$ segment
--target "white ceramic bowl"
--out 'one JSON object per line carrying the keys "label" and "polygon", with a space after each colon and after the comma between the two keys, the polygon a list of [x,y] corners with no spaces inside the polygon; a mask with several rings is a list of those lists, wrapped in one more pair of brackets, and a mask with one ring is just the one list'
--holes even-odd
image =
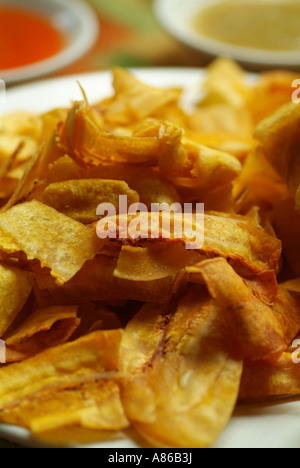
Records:
{"label": "white ceramic bowl", "polygon": [[204,8],[222,2],[222,0],[155,0],[154,5],[156,14],[160,22],[167,31],[179,40],[195,49],[213,56],[224,56],[232,58],[245,64],[254,64],[263,67],[300,67],[300,52],[294,51],[289,52],[281,51],[260,50],[248,48],[227,44],[207,37],[194,30],[192,23],[194,16]]}
{"label": "white ceramic bowl", "polygon": [[47,75],[65,67],[77,60],[91,48],[97,38],[99,31],[98,21],[95,14],[85,1],[77,0],[1,0],[1,5],[16,6],[25,7],[46,17],[57,29],[63,33],[66,38],[66,45],[59,53],[47,59],[38,62],[34,64],[8,70],[0,70],[0,79],[4,80],[8,84],[36,78],[43,75]]}

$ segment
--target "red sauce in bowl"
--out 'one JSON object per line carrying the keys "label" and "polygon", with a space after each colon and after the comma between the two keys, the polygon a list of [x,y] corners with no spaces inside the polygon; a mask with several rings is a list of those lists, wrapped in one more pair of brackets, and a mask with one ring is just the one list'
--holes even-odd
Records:
{"label": "red sauce in bowl", "polygon": [[16,7],[0,6],[0,70],[7,70],[32,64],[51,57],[61,51],[64,45],[64,37],[46,18],[29,10]]}

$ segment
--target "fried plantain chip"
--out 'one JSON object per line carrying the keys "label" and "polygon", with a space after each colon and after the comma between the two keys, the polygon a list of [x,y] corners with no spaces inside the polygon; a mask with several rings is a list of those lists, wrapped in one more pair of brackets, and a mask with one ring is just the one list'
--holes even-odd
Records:
{"label": "fried plantain chip", "polygon": [[[281,355],[277,362],[272,365],[265,363],[260,363],[245,365],[241,383],[239,398],[240,401],[250,401],[270,399],[270,397],[295,396],[300,394],[300,380],[299,351],[296,346]],[[299,345],[299,340],[295,340]]]}
{"label": "fried plantain chip", "polygon": [[279,71],[274,71],[262,73],[255,84],[250,90],[250,97],[249,106],[255,123],[258,124],[278,110],[281,107],[291,101],[291,85],[299,76],[295,73],[290,73],[292,72],[277,70]]}
{"label": "fried plantain chip", "polygon": [[238,212],[244,212],[254,206],[258,206],[268,210],[280,202],[289,198],[290,196],[288,188],[280,176],[266,158],[260,147],[257,151],[250,153],[246,159],[241,173],[233,183],[233,196],[235,200],[235,207]]}
{"label": "fried plantain chip", "polygon": [[176,279],[176,275],[170,276],[156,280],[142,281],[138,282],[115,277],[114,274],[117,264],[117,259],[102,255],[97,257],[93,260],[87,262],[76,276],[62,286],[57,286],[54,282],[53,278],[49,275],[45,277],[38,277],[37,281],[41,289],[46,289],[50,292],[52,300],[56,304],[68,304],[73,303],[80,304],[92,301],[104,301],[110,304],[116,301],[123,301],[132,300],[144,302],[148,301],[150,297],[158,303],[164,304],[170,301]]}
{"label": "fried plantain chip", "polygon": [[139,282],[140,281],[151,281],[175,276],[179,274],[181,270],[190,264],[195,264],[201,260],[201,255],[197,252],[187,250],[180,244],[155,246],[145,248],[123,246],[120,253],[116,269],[114,271],[114,276],[118,278]]}
{"label": "fried plantain chip", "polygon": [[[183,137],[183,130],[173,125],[165,125],[165,128],[159,153],[159,166],[160,170],[163,174],[174,177],[175,185],[183,185],[188,184],[187,187],[194,187],[212,190],[229,182],[236,178],[240,173],[242,168],[238,159],[234,156],[202,145]],[[179,180],[184,178],[188,180],[184,184]]]}
{"label": "fried plantain chip", "polygon": [[5,338],[6,348],[6,362],[12,362],[21,361],[42,351],[50,347],[54,347],[60,344],[66,343],[80,324],[80,318],[77,318],[78,306],[59,306],[57,307],[51,307],[44,309],[40,309],[34,312],[15,330],[13,334]]}
{"label": "fried plantain chip", "polygon": [[168,181],[166,177],[151,169],[152,168],[142,167],[138,165],[111,165],[109,166],[101,166],[88,169],[87,174],[87,178],[90,179],[98,178],[100,179],[123,180],[134,190],[139,194],[140,202],[146,205],[148,209],[151,209],[151,203],[166,203],[171,204],[181,202],[181,199],[175,187]]}
{"label": "fried plantain chip", "polygon": [[197,109],[189,116],[188,126],[194,135],[200,139],[200,134],[207,137],[210,135],[212,139],[220,137],[223,138],[224,142],[229,139],[236,140],[243,139],[246,141],[251,141],[253,137],[254,125],[249,110],[246,108],[236,108],[226,104],[215,104],[208,106],[204,106]]}
{"label": "fried plantain chip", "polygon": [[114,330],[112,331],[98,331],[83,337],[75,341],[52,348],[36,355],[20,363],[16,363],[0,369],[0,408],[3,409],[9,405],[17,403],[19,399],[33,395],[45,387],[52,384],[67,385],[75,378],[82,378],[109,371],[114,371],[118,370],[118,365],[119,347],[123,332],[122,330]]}
{"label": "fried plantain chip", "polygon": [[17,153],[16,163],[20,163],[28,161],[36,151],[38,146],[36,142],[32,138],[13,134],[0,133],[0,164],[3,164],[12,154],[16,152],[21,145],[21,150]]}
{"label": "fried plantain chip", "polygon": [[[61,142],[58,129],[52,133],[50,138],[47,143],[47,145],[44,150],[39,162],[39,166],[38,171],[40,180],[44,180],[48,175],[48,171],[51,164],[53,164],[62,157],[66,155],[66,148],[64,148]],[[60,128],[60,126],[57,127]]]}
{"label": "fried plantain chip", "polygon": [[124,126],[129,125],[135,121],[141,120],[146,117],[151,116],[169,104],[177,102],[181,94],[181,90],[165,89],[157,89],[149,86],[139,81],[134,75],[123,69],[119,68],[114,68],[113,73],[113,84],[115,91],[115,95],[110,104],[105,110],[105,121],[115,125],[120,125]]}
{"label": "fried plantain chip", "polygon": [[75,379],[70,386],[54,385],[47,387],[32,395],[20,399],[17,404],[12,404],[2,410],[0,417],[0,421],[29,428],[34,433],[39,433],[69,426],[80,426],[86,428],[98,430],[119,430],[124,429],[130,425],[125,415],[120,396],[120,389],[117,383],[112,380],[106,380],[110,377],[99,374],[92,379]]}
{"label": "fried plantain chip", "polygon": [[139,203],[139,197],[138,193],[130,189],[126,182],[110,180],[88,179],[81,180],[70,180],[63,182],[53,183],[46,188],[43,194],[42,200],[45,204],[54,208],[58,211],[84,224],[89,224],[100,218],[96,213],[98,205],[104,203],[115,205],[116,212],[119,212],[119,200],[120,195],[127,196],[128,207],[135,203]]}
{"label": "fried plantain chip", "polygon": [[247,83],[244,70],[234,61],[226,58],[217,58],[207,69],[208,74],[204,84],[205,98],[200,102],[201,106],[206,106],[216,104],[226,104],[233,108],[243,108],[248,105],[250,94],[250,88]]}
{"label": "fried plantain chip", "polygon": [[[239,217],[235,219],[221,213],[217,215],[204,215],[204,231],[202,225],[194,219],[183,219],[182,215],[177,215],[173,213],[160,212],[156,213],[127,216],[119,216],[105,219],[95,225],[98,235],[103,239],[110,237],[111,242],[128,243],[138,246],[151,242],[155,243],[163,241],[167,243],[181,242],[185,245],[192,244],[193,249],[210,256],[220,256],[231,259],[254,272],[258,272],[266,270],[272,270],[277,267],[281,254],[281,241],[265,233],[262,228],[253,227],[248,217]],[[138,221],[139,229],[131,230],[130,228],[132,221],[135,228]],[[164,226],[168,226],[169,232],[165,231]],[[194,236],[192,240],[190,235]]]}
{"label": "fried plantain chip", "polygon": [[45,141],[49,141],[52,135],[57,129],[60,124],[66,120],[68,113],[68,109],[64,109],[58,108],[46,113],[41,115],[40,117],[42,125],[41,132],[39,136],[39,142],[41,143]]}
{"label": "fried plantain chip", "polygon": [[260,142],[263,148],[264,153],[287,184],[292,194],[295,195],[300,183],[300,168],[299,145],[299,130],[300,110],[299,105],[291,102],[281,108],[264,121],[260,123],[255,132],[255,136]]}
{"label": "fried plantain chip", "polygon": [[30,137],[37,141],[39,140],[41,134],[42,128],[42,118],[36,114],[30,113],[23,113],[20,112],[16,113],[12,113],[2,116],[0,120],[1,124],[1,130],[4,134],[8,134],[24,136]]}
{"label": "fried plantain chip", "polygon": [[[42,197],[45,190],[48,186],[54,183],[67,181],[72,180],[77,180],[85,178],[86,171],[82,168],[71,158],[67,155],[60,157],[55,161],[53,163],[49,164],[47,174],[44,179],[41,179],[35,184],[33,189],[30,194],[27,195],[27,201],[34,200],[42,201]],[[40,174],[40,167],[37,172]],[[41,159],[44,157],[42,155]]]}
{"label": "fried plantain chip", "polygon": [[26,200],[27,196],[30,195],[34,187],[37,182],[38,174],[37,169],[42,152],[43,148],[43,144],[36,152],[32,157],[28,163],[22,177],[15,188],[14,192],[5,206],[1,210],[1,212],[7,211],[13,206],[19,202]]}
{"label": "fried plantain chip", "polygon": [[299,306],[285,288],[280,286],[276,299],[270,306],[266,300],[264,289],[257,289],[257,283],[244,281],[224,259],[214,259],[198,264],[198,270],[203,276],[212,297],[227,312],[228,320],[232,327],[237,340],[245,358],[252,360],[270,360],[275,359],[288,348],[291,341],[300,330],[300,315]]}
{"label": "fried plantain chip", "polygon": [[73,109],[70,112],[66,123],[61,130],[60,136],[66,152],[88,167],[97,166],[104,163],[109,164],[117,163],[134,164],[141,163],[154,164],[157,160],[157,156],[160,143],[159,139],[155,137],[134,137],[118,136],[111,133],[103,132],[96,126],[88,116],[86,110],[84,103],[79,102],[75,104]]}
{"label": "fried plantain chip", "polygon": [[155,305],[145,305],[127,326],[122,340],[120,354],[120,368],[127,378],[123,381],[122,398],[126,413],[137,430],[156,447],[208,447],[215,439],[227,423],[235,406],[242,369],[242,362],[232,354],[226,323],[221,310],[197,287],[191,289],[181,300],[174,314],[169,307],[159,307]]}
{"label": "fried plantain chip", "polygon": [[43,267],[51,268],[51,273],[57,280],[58,284],[63,284],[72,278],[82,267],[87,260],[94,258],[103,245],[92,230],[49,207],[37,201],[31,201],[14,207],[0,215],[0,250],[10,254],[16,254],[20,252],[24,252],[28,260],[38,259]]}
{"label": "fried plantain chip", "polygon": [[0,338],[6,332],[25,304],[33,288],[33,278],[31,274],[25,271],[2,264],[0,264]]}

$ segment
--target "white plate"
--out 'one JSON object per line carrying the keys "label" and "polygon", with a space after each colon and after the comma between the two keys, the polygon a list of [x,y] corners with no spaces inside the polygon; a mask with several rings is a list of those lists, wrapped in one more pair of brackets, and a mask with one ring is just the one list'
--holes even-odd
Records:
{"label": "white plate", "polygon": [[205,8],[214,4],[220,3],[223,0],[155,0],[154,5],[155,11],[159,21],[168,32],[182,42],[195,49],[213,56],[223,56],[230,57],[245,64],[254,64],[263,67],[296,67],[300,65],[300,55],[299,51],[292,51],[288,52],[282,51],[278,51],[259,50],[227,44],[217,40],[214,40],[203,35],[193,29],[192,22],[196,14]]}
{"label": "white plate", "polygon": [[[215,448],[300,448],[300,402],[291,399],[275,404],[239,406],[229,424],[219,439],[214,445]],[[81,94],[76,81],[79,80],[85,89],[90,102],[95,102],[112,94],[111,75],[105,72],[67,77],[62,79],[49,80],[12,89],[8,91],[6,104],[0,105],[0,113],[24,110],[43,112],[58,106],[69,106],[72,100],[81,99]],[[0,437],[30,447],[60,446],[69,447],[130,448],[142,447],[141,442],[129,432],[115,436],[109,440],[104,440],[103,435],[96,432],[77,429],[68,429],[45,435],[39,439],[35,438],[26,430],[11,426],[0,425]],[[185,86],[190,92],[202,82],[205,75],[202,70],[168,69],[152,69],[150,70],[136,70],[135,72],[139,78],[150,85],[163,87],[174,86]]]}
{"label": "white plate", "polygon": [[[5,71],[0,70],[0,79],[4,80],[7,84],[28,80],[52,73],[71,64],[87,52],[93,45],[99,33],[99,27],[96,15],[86,2],[79,0],[25,0],[1,0],[1,5],[16,6],[25,7],[46,17],[66,38],[66,44],[62,51],[47,59],[38,62],[34,64]],[[41,41],[41,38],[36,39]]]}

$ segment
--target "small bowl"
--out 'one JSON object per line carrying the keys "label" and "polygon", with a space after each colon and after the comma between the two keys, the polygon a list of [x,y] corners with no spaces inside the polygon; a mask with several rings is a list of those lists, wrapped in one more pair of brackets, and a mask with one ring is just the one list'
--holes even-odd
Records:
{"label": "small bowl", "polygon": [[202,11],[200,10],[222,2],[219,0],[155,0],[154,5],[155,12],[159,21],[166,30],[173,36],[183,43],[197,50],[205,53],[211,56],[226,56],[247,65],[255,65],[261,68],[279,67],[292,68],[296,68],[300,66],[300,51],[274,51],[259,49],[248,48],[229,44],[209,38],[196,31],[193,27],[193,18]]}
{"label": "small bowl", "polygon": [[88,4],[80,0],[1,0],[1,6],[6,5],[10,7],[24,7],[47,18],[66,39],[64,48],[58,53],[51,57],[32,64],[7,70],[0,70],[0,78],[8,84],[24,81],[52,73],[69,65],[77,60],[87,52],[95,42],[99,33],[99,26],[97,18],[95,14]]}

